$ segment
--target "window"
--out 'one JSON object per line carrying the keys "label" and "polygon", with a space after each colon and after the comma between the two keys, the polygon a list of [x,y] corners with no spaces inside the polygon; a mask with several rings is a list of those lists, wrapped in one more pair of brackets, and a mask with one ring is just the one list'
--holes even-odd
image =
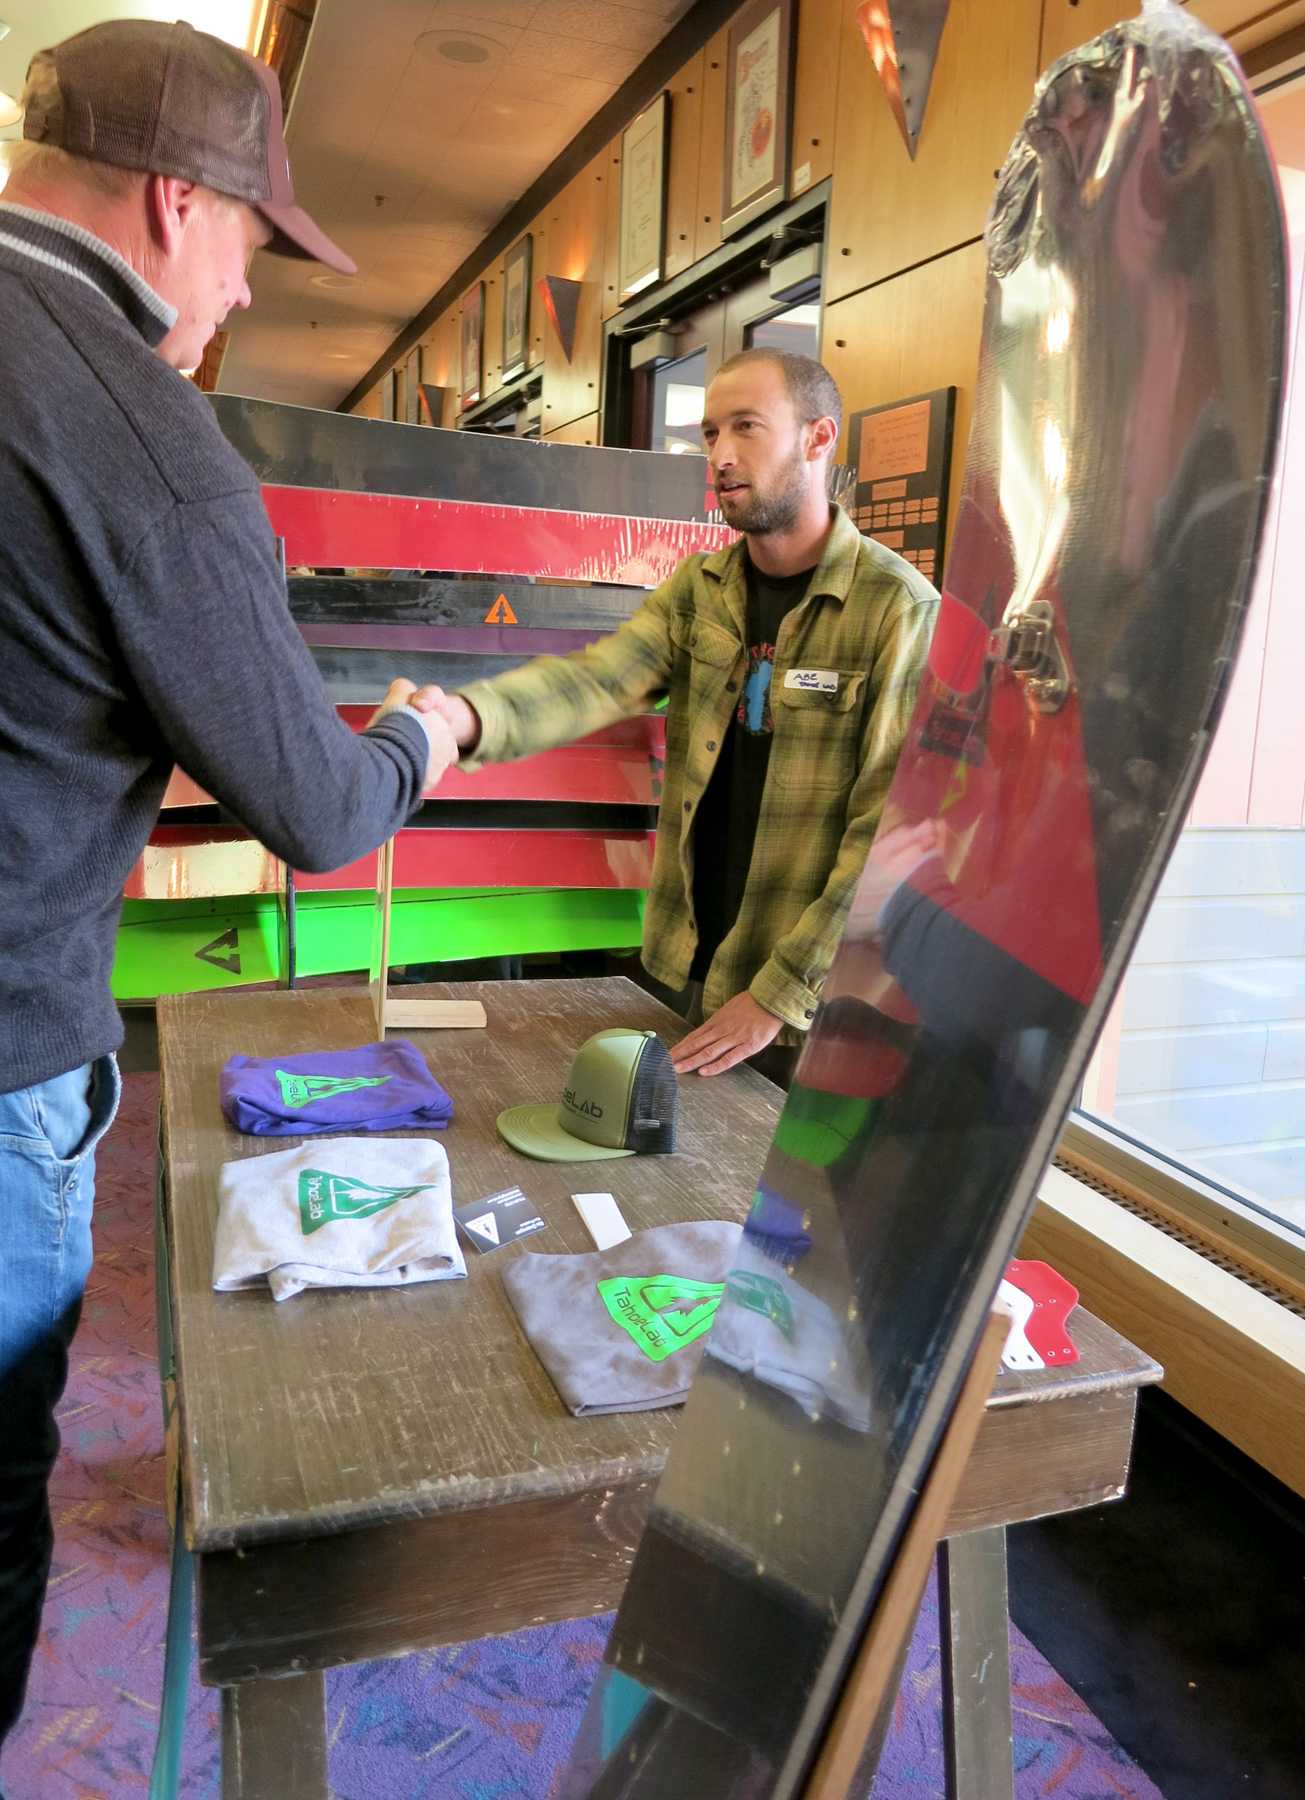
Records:
{"label": "window", "polygon": [[748,332],[748,347],[782,350],[818,357],[820,309],[817,301],[792,306],[765,321],[752,325]]}
{"label": "window", "polygon": [[1262,117],[1279,165],[1291,250],[1291,315],[1288,384],[1277,482],[1271,499],[1241,654],[1216,739],[1189,816],[1084,1083],[1082,1111],[1113,1123],[1148,1149],[1225,1191],[1305,1253],[1305,710],[1300,701],[1299,672],[1305,660],[1305,614],[1300,603],[1301,568],[1305,565],[1305,380],[1298,312],[1305,247],[1305,84],[1261,95]]}
{"label": "window", "polygon": [[672,453],[702,453],[701,427],[707,381],[707,350],[704,346],[677,360],[659,366],[653,376],[650,449]]}

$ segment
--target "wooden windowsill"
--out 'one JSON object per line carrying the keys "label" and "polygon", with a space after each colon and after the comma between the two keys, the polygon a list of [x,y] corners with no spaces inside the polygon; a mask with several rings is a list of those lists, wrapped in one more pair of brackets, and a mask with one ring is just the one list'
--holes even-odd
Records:
{"label": "wooden windowsill", "polygon": [[1078,1287],[1084,1305],[1165,1366],[1164,1388],[1179,1402],[1298,1493],[1305,1496],[1305,1319],[1199,1252],[1055,1166],[1047,1171],[1019,1254],[1048,1261]]}

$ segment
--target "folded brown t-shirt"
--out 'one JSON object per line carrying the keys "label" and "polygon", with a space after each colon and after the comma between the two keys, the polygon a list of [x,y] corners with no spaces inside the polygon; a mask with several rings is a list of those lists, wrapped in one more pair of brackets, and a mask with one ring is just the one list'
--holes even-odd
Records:
{"label": "folded brown t-shirt", "polygon": [[567,1407],[578,1417],[667,1406],[685,1400],[741,1236],[741,1226],[723,1221],[699,1221],[652,1228],[638,1233],[607,1251],[583,1255],[523,1254],[503,1270],[503,1282],[525,1333]]}

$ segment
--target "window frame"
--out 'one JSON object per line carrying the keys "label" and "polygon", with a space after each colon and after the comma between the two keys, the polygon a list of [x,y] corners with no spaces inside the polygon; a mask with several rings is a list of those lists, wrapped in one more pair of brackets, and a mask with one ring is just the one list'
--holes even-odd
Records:
{"label": "window frame", "polygon": [[1202,1177],[1173,1153],[1106,1118],[1075,1107],[1067,1121],[1056,1152],[1066,1163],[1126,1195],[1131,1191],[1154,1206],[1162,1222],[1171,1214],[1215,1253],[1245,1262],[1251,1271],[1259,1264],[1288,1294],[1305,1303],[1305,1234],[1279,1220],[1249,1192]]}

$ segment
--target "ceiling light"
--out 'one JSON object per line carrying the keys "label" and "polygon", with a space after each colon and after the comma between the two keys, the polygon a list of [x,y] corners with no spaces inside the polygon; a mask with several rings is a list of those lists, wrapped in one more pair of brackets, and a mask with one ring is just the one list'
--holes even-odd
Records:
{"label": "ceiling light", "polygon": [[11,29],[8,23],[0,19],[0,40],[8,35]]}
{"label": "ceiling light", "polygon": [[0,129],[4,129],[17,124],[22,120],[24,113],[22,105],[7,94],[0,92]]}
{"label": "ceiling light", "polygon": [[416,40],[416,48],[426,57],[440,57],[443,61],[470,69],[483,70],[504,60],[507,54],[507,46],[479,32],[445,28],[424,32]]}

